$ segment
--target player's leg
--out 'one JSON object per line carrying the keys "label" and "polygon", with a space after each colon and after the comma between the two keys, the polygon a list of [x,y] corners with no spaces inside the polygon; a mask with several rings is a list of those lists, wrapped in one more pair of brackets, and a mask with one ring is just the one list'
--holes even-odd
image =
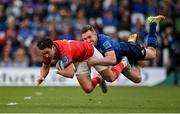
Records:
{"label": "player's leg", "polygon": [[77,79],[80,85],[84,92],[89,93],[91,93],[99,82],[100,80],[100,78],[95,79],[91,80],[90,76],[86,75],[87,76],[84,75],[82,76],[77,76]]}
{"label": "player's leg", "polygon": [[126,75],[125,73],[125,77],[126,77],[130,80],[135,83],[140,83],[142,79],[141,74],[141,67],[138,65],[133,65],[131,70],[131,74],[130,75]]}
{"label": "player's leg", "polygon": [[91,80],[90,73],[91,73],[90,70],[91,70],[87,63],[88,62],[82,62],[78,64],[76,72],[76,76],[79,83],[81,87],[86,93],[90,93],[94,90],[97,85],[98,84],[99,84],[101,88],[103,93],[106,93],[107,91],[107,87],[105,82],[103,78],[98,75],[94,76]]}
{"label": "player's leg", "polygon": [[[125,75],[126,77],[135,83],[140,83],[141,81],[140,66],[136,65],[135,67],[135,65],[131,68],[132,67],[128,65],[131,65],[128,63],[128,59],[125,57],[123,57],[122,61],[118,64],[111,68],[107,68],[103,69],[103,67],[99,65],[96,65],[94,66],[95,68],[106,81],[111,82],[115,81],[120,75],[120,74],[124,68],[125,71],[126,69]],[[125,66],[127,67],[124,67]],[[104,70],[101,70],[102,69]]]}
{"label": "player's leg", "polygon": [[[148,41],[147,48],[145,48],[142,46],[138,44],[129,43],[127,44],[129,48],[127,49],[127,53],[128,53],[133,57],[135,61],[143,60],[147,60],[154,59],[156,56],[157,39],[156,36],[156,27],[159,22],[165,18],[166,17],[159,15],[161,16],[152,16],[148,18],[148,20],[150,23],[150,28],[148,37]],[[130,75],[125,73],[125,76],[132,81],[136,83],[139,83],[141,81],[140,66],[133,66],[132,70]],[[134,40],[130,40],[130,42],[134,42]]]}
{"label": "player's leg", "polygon": [[[116,65],[111,68],[112,71],[115,75],[115,79],[114,80],[118,78],[120,75],[121,72],[122,74],[122,70],[126,75],[131,75],[131,69],[132,69],[130,64],[126,56],[123,56],[120,63]],[[124,66],[126,67],[123,67]]]}
{"label": "player's leg", "polygon": [[[120,63],[112,67],[107,68],[102,70],[102,66],[98,65],[93,66],[95,67],[95,68],[99,73],[106,81],[111,82],[115,81],[120,75],[122,72],[122,70],[126,68],[127,70],[127,74],[130,74],[131,70],[131,68],[128,68],[126,67],[129,67],[127,65],[127,61],[121,61]],[[126,60],[128,60],[127,58]]]}
{"label": "player's leg", "polygon": [[128,63],[127,57],[123,57],[122,60],[122,61],[126,61],[127,64],[123,71],[124,76],[130,80],[135,83],[140,83],[141,82],[141,78],[140,67],[139,65],[135,65],[133,64],[132,68],[129,62]]}
{"label": "player's leg", "polygon": [[123,70],[125,71],[128,76],[131,75],[131,67],[129,63],[127,58],[124,56],[120,63],[110,68],[102,70],[100,70],[98,69],[101,69],[101,66],[96,66],[99,68],[96,68],[104,79],[109,82],[113,82],[114,81],[119,77]]}
{"label": "player's leg", "polygon": [[[160,24],[158,23],[166,17],[160,15],[158,16],[152,16],[148,18],[148,20],[150,24],[150,28],[148,38],[148,42],[147,47],[146,49],[140,45],[138,44],[129,43],[128,45],[129,49],[128,48],[127,53],[131,54],[135,59],[135,61],[143,60],[147,60],[154,59],[156,56],[157,39],[156,36],[156,28],[157,24]],[[130,75],[126,73],[125,74],[126,77],[132,81],[136,83],[137,83],[141,82],[142,78],[141,80],[140,67],[141,66],[134,65],[136,66],[133,66],[131,70],[131,74]],[[136,39],[134,39],[138,36],[132,35],[134,36],[130,37],[129,41],[131,42],[135,42]]]}
{"label": "player's leg", "polygon": [[98,76],[95,76],[95,77],[91,79],[90,76],[86,75],[82,75],[84,76],[77,76],[77,79],[80,85],[84,92],[85,90],[86,93],[90,93],[94,90],[97,85],[98,83],[103,93],[107,93],[107,87],[105,81],[102,77]]}
{"label": "player's leg", "polygon": [[[122,71],[127,65],[127,61],[121,61],[120,63],[116,65],[111,68],[109,65],[109,67],[107,66],[99,65],[95,65],[93,66],[99,73],[103,78],[104,79],[109,82],[112,82],[117,79]],[[94,49],[94,53],[92,57],[88,59],[94,58],[92,59],[98,59],[103,58],[102,54],[95,48]]]}
{"label": "player's leg", "polygon": [[[105,81],[101,76],[100,80],[99,85],[103,93],[107,93],[107,86]],[[95,76],[93,79],[96,78]]]}
{"label": "player's leg", "polygon": [[91,72],[90,73],[90,68],[87,63],[88,62],[83,62],[79,63],[79,64],[76,70],[76,76],[79,83],[82,89],[87,93],[89,93],[93,91],[96,86],[100,81],[100,78],[97,78],[97,77],[91,80],[90,74]]}
{"label": "player's leg", "polygon": [[[123,70],[123,72],[124,76],[130,80],[135,83],[140,83],[142,79],[141,74],[141,68],[143,65],[144,64],[143,61],[138,61],[136,66],[134,63],[131,68],[131,73],[130,74],[125,71],[126,69]],[[137,43],[138,41],[138,34],[133,34],[128,37],[128,42],[132,42]]]}
{"label": "player's leg", "polygon": [[156,33],[156,27],[159,23],[161,20],[165,19],[165,17],[161,15],[157,16],[151,16],[147,18],[147,20],[150,24],[150,29],[149,31],[147,44],[146,53],[145,60],[154,59],[156,56],[156,50],[158,42],[157,40]]}

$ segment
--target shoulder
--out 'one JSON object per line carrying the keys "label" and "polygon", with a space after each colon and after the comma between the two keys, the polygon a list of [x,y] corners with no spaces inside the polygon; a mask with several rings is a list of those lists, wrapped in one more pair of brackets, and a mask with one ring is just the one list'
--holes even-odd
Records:
{"label": "shoulder", "polygon": [[62,41],[63,40],[55,40],[54,39],[53,44],[57,46],[57,45],[61,45]]}
{"label": "shoulder", "polygon": [[98,36],[99,38],[110,39],[111,37],[104,34],[98,34]]}
{"label": "shoulder", "polygon": [[106,35],[102,34],[98,34],[98,39],[100,42],[111,41],[112,39],[112,38]]}
{"label": "shoulder", "polygon": [[67,50],[69,48],[68,43],[66,40],[57,40],[53,41],[53,43],[54,45],[58,51],[63,52]]}
{"label": "shoulder", "polygon": [[104,49],[107,49],[112,48],[112,43],[111,45],[112,42],[110,37],[103,34],[98,34],[98,46]]}

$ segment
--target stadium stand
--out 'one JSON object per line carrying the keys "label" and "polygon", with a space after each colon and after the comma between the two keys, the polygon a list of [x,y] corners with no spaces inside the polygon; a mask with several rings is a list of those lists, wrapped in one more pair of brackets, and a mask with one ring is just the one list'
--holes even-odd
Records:
{"label": "stadium stand", "polygon": [[[81,27],[87,24],[91,24],[95,26],[99,32],[104,32],[111,35],[118,41],[127,40],[127,33],[138,33],[141,38],[141,42],[145,43],[148,28],[145,19],[150,15],[154,15],[161,14],[166,16],[166,21],[163,22],[159,28],[158,34],[159,38],[159,51],[157,59],[149,63],[146,63],[146,66],[156,66],[154,67],[162,66],[168,68],[168,73],[176,71],[176,66],[180,66],[180,63],[178,59],[180,55],[179,47],[180,42],[179,38],[180,32],[180,16],[178,10],[180,7],[180,0],[112,0],[22,0],[0,0],[0,5],[0,67],[19,67],[17,66],[25,67],[29,67],[40,66],[41,60],[42,60],[35,45],[37,40],[46,36],[48,36],[54,40],[57,39],[65,39],[82,40],[80,36],[80,31]],[[17,54],[26,54],[21,57]],[[17,56],[21,60],[17,60]],[[127,31],[125,33],[121,31]]]}

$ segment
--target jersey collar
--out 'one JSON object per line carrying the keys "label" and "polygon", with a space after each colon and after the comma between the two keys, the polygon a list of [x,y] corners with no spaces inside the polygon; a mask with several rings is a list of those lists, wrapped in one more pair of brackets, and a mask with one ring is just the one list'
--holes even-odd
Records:
{"label": "jersey collar", "polygon": [[99,46],[99,34],[97,34],[97,39],[96,46]]}

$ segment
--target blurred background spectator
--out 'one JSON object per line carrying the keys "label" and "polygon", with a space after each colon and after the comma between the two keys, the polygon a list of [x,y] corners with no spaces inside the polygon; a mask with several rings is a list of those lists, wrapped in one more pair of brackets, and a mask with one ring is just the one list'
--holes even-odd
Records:
{"label": "blurred background spectator", "polygon": [[26,67],[28,66],[28,60],[26,56],[25,48],[21,47],[17,49],[15,55],[14,56],[14,60],[13,67],[19,67],[17,68]]}
{"label": "blurred background spectator", "polygon": [[146,63],[146,66],[163,66],[167,68],[169,72],[173,72],[177,66],[180,66],[180,60],[178,59],[180,56],[180,11],[180,0],[22,0],[1,0],[0,3],[0,64],[1,67],[15,66],[14,67],[20,66],[22,67],[33,66],[40,66],[42,61],[41,57],[36,46],[36,42],[37,40],[46,36],[50,37],[53,40],[60,39],[79,40],[83,40],[80,36],[80,31],[81,27],[87,24],[91,24],[96,28],[98,32],[110,35],[114,40],[121,41],[127,41],[128,36],[133,33],[138,33],[141,43],[146,43],[147,36],[148,30],[148,25],[146,22],[146,18],[151,15],[156,15],[161,14],[166,16],[166,20],[162,22],[158,28],[157,32],[159,43],[158,53],[157,59],[151,62]]}

